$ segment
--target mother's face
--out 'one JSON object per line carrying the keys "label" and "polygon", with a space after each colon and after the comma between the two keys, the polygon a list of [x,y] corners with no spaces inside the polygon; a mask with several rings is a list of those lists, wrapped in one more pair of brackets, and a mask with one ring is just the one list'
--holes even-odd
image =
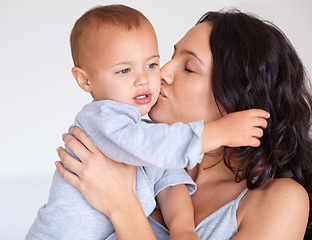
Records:
{"label": "mother's face", "polygon": [[172,59],[165,65],[161,69],[162,87],[160,96],[156,104],[149,113],[150,118],[156,122],[161,122],[171,124],[175,122],[181,122],[186,123],[199,120],[209,121],[217,119],[221,117],[215,102],[211,86],[211,80],[212,58],[211,52],[209,44],[209,39],[212,27],[209,23],[205,22],[196,26],[189,30],[185,36],[175,45],[175,50]]}

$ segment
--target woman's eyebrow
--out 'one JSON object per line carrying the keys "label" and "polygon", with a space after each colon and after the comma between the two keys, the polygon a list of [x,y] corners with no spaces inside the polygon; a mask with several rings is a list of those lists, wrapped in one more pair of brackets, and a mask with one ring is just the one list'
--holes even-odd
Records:
{"label": "woman's eyebrow", "polygon": [[198,56],[195,52],[188,50],[184,50],[183,52],[194,57],[203,65],[204,65],[203,62]]}
{"label": "woman's eyebrow", "polygon": [[[204,65],[203,62],[198,56],[195,52],[188,50],[183,50],[182,52],[186,54],[190,55],[194,57],[203,65]],[[175,44],[174,49],[176,52],[176,46]]]}

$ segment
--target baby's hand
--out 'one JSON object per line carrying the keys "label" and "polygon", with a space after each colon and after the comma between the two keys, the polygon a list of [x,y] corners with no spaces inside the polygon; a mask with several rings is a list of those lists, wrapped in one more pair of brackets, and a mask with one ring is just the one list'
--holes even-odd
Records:
{"label": "baby's hand", "polygon": [[263,129],[267,127],[267,119],[271,116],[268,112],[258,109],[251,109],[249,110],[231,113],[218,120],[219,128],[221,133],[223,145],[231,147],[249,146],[256,147],[260,146],[261,143],[259,139],[263,136]]}

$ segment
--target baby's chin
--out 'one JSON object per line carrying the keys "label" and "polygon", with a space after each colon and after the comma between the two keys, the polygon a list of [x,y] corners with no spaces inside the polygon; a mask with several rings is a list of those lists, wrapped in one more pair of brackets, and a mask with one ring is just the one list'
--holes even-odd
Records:
{"label": "baby's chin", "polygon": [[141,116],[144,116],[149,113],[152,107],[153,106],[147,106],[149,107],[145,106],[144,107],[140,107],[141,112]]}
{"label": "baby's chin", "polygon": [[149,115],[150,111],[152,111],[153,107],[155,106],[157,102],[155,101],[154,103],[152,102],[146,105],[142,106],[139,107],[141,111],[141,116],[143,116],[147,114]]}
{"label": "baby's chin", "polygon": [[156,103],[150,110],[148,113],[148,117],[153,121],[155,122],[159,122],[159,119],[156,117],[158,116],[157,111],[157,107],[155,108]]}
{"label": "baby's chin", "polygon": [[168,110],[165,105],[161,104],[160,105],[159,102],[152,107],[148,114],[149,118],[154,122],[158,123],[162,123],[171,124],[178,121],[172,121],[173,119],[172,120],[173,115],[169,108]]}

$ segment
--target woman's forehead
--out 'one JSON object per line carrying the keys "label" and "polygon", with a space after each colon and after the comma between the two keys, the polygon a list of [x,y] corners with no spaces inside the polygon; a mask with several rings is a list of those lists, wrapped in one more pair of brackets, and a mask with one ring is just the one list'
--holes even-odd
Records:
{"label": "woman's forehead", "polygon": [[190,29],[178,43],[174,46],[176,54],[177,53],[191,53],[196,56],[204,62],[208,55],[211,55],[211,52],[209,42],[210,34],[212,29],[212,25],[208,22],[204,22]]}

